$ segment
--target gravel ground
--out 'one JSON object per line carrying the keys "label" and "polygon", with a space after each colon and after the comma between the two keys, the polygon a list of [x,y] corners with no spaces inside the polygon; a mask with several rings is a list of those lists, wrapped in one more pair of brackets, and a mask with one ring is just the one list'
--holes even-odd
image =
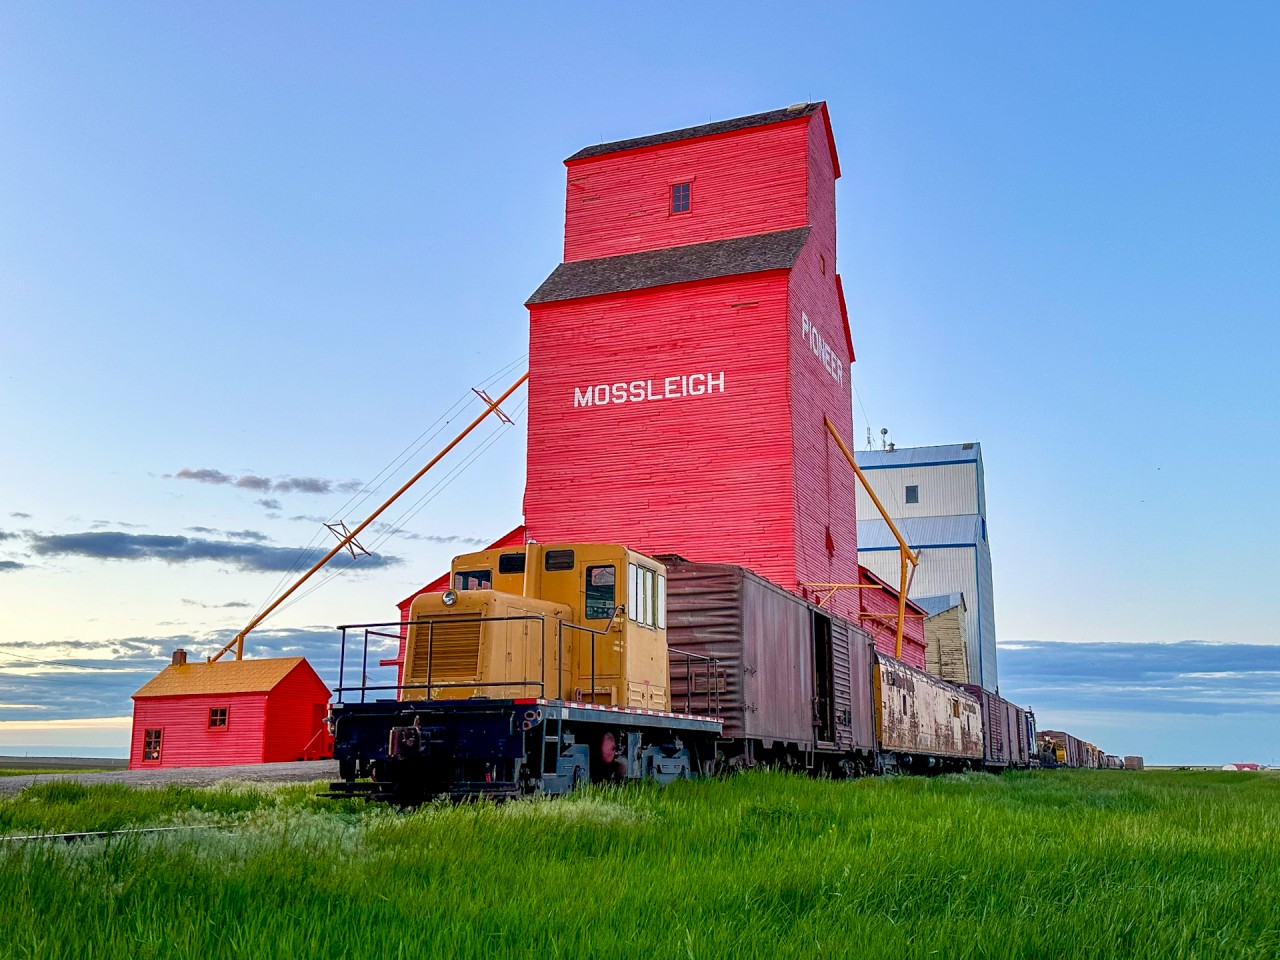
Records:
{"label": "gravel ground", "polygon": [[0,795],[12,795],[31,785],[56,780],[69,780],[88,785],[117,783],[143,787],[154,787],[176,784],[196,786],[211,786],[227,780],[272,783],[306,782],[338,779],[338,764],[332,760],[155,770],[118,771],[78,774],[69,772],[21,776],[0,777]]}

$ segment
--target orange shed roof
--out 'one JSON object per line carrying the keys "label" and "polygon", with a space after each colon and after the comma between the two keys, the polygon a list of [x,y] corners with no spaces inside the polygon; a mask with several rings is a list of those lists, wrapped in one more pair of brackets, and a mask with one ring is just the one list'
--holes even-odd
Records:
{"label": "orange shed roof", "polygon": [[208,663],[192,663],[168,666],[144,685],[133,695],[134,699],[167,696],[269,692],[300,664],[307,662],[303,657],[231,660]]}

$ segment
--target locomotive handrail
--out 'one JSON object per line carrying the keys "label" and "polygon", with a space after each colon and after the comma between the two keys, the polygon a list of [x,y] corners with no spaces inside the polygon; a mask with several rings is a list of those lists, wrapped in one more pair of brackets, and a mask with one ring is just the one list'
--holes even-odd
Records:
{"label": "locomotive handrail", "polygon": [[[608,622],[604,628],[599,630],[566,621],[559,621],[558,628],[559,659],[563,660],[563,633],[565,628],[575,629],[591,635],[591,678],[590,683],[592,702],[594,701],[596,682],[595,659],[595,638],[610,633],[619,615],[624,609],[624,605],[619,604],[615,606]],[[563,699],[562,683],[558,683],[558,699]]]}
{"label": "locomotive handrail", "polygon": [[[513,680],[501,682],[464,682],[449,684],[431,682],[433,651],[433,628],[437,618],[428,618],[364,624],[346,624],[340,626],[341,636],[339,671],[339,683],[335,691],[339,696],[338,702],[343,702],[341,694],[361,690],[360,702],[365,702],[366,691],[426,689],[428,701],[432,689],[444,689],[448,687],[481,687],[504,686],[539,687],[544,696],[546,691],[546,644],[545,617],[537,614],[527,614],[499,617],[447,617],[449,624],[519,621],[538,621],[541,625],[542,667],[543,677],[541,681]],[[370,685],[367,681],[368,657],[368,643],[370,636],[407,641],[407,634],[410,627],[425,624],[428,629],[428,659],[427,684]],[[359,686],[345,686],[345,668],[348,631],[363,630],[363,640],[361,682]],[[376,628],[397,627],[399,631],[393,634]]]}
{"label": "locomotive handrail", "polygon": [[706,706],[710,715],[719,716],[720,710],[720,680],[722,675],[718,658],[668,646],[669,662],[671,655],[676,655],[684,658],[686,713],[692,713],[692,696],[694,683],[693,662],[700,661],[706,665],[707,688],[706,695]]}

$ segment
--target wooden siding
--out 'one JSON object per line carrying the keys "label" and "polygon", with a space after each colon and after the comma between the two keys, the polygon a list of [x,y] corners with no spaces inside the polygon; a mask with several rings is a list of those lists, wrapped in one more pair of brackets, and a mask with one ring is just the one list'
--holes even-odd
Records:
{"label": "wooden siding", "polygon": [[[130,769],[237,765],[325,756],[328,739],[316,739],[315,717],[323,718],[330,692],[303,659],[268,691],[141,697],[135,699],[130,758]],[[147,729],[163,730],[160,761],[143,761],[144,736]],[[210,709],[227,708],[227,726],[219,728],[209,728]]]}
{"label": "wooden siding", "polygon": [[329,690],[308,665],[293,671],[268,694],[266,702],[266,732],[263,758],[265,762],[281,762],[308,759],[316,759],[331,755],[332,750],[324,721],[330,696]]}
{"label": "wooden siding", "polygon": [[[266,730],[265,715],[265,693],[242,693],[160,697],[135,700],[129,769],[198,766],[217,766],[263,762]],[[144,730],[153,728],[163,730],[160,761],[142,761]],[[210,729],[208,725],[210,708],[228,708],[228,724],[225,728]]]}
{"label": "wooden siding", "polygon": [[968,670],[967,648],[962,607],[958,605],[925,619],[923,624],[926,643],[926,670],[932,674],[953,683],[966,684],[970,681]]}
{"label": "wooden siding", "polygon": [[[795,498],[795,547],[794,580],[785,586],[813,599],[817,594],[804,583],[856,583],[858,575],[856,524],[855,476],[825,428],[824,419],[829,418],[847,443],[853,443],[849,338],[836,280],[835,174],[823,110],[809,123],[807,148],[809,237],[789,277],[788,319],[789,327],[791,396],[791,432]],[[856,620],[858,601],[853,592],[838,592],[827,605],[836,614]]]}
{"label": "wooden siding", "polygon": [[[787,385],[788,345],[785,272],[723,279],[531,307],[528,460],[524,511],[529,535],[540,542],[571,541],[618,542],[648,554],[675,553],[697,561],[739,563],[784,586],[794,584],[794,511],[790,412]],[[715,392],[653,400],[580,404],[581,391],[639,387],[646,396],[693,374],[716,377]]]}
{"label": "wooden siding", "polygon": [[[679,142],[567,162],[564,260],[573,261],[762,233],[805,225],[807,131],[811,118],[806,117],[697,140]],[[670,186],[682,182],[691,183],[689,212],[670,213]]]}

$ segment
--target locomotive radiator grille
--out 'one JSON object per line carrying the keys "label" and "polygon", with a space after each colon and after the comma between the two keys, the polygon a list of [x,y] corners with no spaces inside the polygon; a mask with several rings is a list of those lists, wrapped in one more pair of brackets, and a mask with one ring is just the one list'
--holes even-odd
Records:
{"label": "locomotive radiator grille", "polygon": [[411,665],[411,675],[418,682],[453,682],[478,680],[478,668],[481,622],[455,623],[446,619],[433,622],[430,627],[425,623],[415,625],[415,641]]}

